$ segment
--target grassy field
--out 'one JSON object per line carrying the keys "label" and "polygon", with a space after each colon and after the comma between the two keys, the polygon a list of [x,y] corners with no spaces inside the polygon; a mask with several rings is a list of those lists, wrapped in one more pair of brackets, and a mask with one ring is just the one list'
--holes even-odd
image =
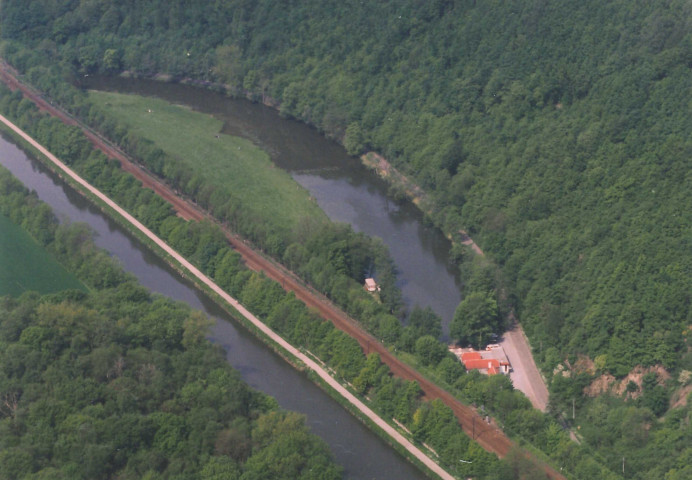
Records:
{"label": "grassy field", "polygon": [[309,192],[292,180],[289,174],[274,166],[267,154],[247,140],[219,133],[223,123],[209,115],[196,112],[184,106],[174,105],[160,99],[108,92],[90,91],[91,99],[116,116],[118,120],[136,130],[139,135],[152,141],[163,150],[189,164],[203,177],[205,182],[225,189],[242,198],[246,208],[259,218],[266,219],[269,223],[291,230],[302,218],[309,217],[327,220],[326,215],[310,197]]}
{"label": "grassy field", "polygon": [[25,291],[34,290],[43,293],[52,293],[68,289],[80,289],[86,291],[86,287],[75,277],[68,272],[44,249],[20,227],[11,222],[8,218],[0,214],[0,296],[9,294],[14,296],[18,296]]}

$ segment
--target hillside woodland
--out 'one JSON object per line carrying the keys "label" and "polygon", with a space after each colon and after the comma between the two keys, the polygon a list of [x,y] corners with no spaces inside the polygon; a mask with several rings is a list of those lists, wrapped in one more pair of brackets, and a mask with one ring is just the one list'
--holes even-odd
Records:
{"label": "hillside woodland", "polygon": [[554,366],[564,354],[599,356],[605,369],[622,376],[637,364],[677,367],[684,358],[681,333],[690,322],[691,222],[689,153],[692,46],[692,13],[687,2],[552,2],[540,0],[515,4],[495,2],[342,2],[300,1],[290,6],[270,1],[222,1],[197,4],[180,1],[66,2],[3,1],[2,36],[37,49],[13,57],[10,43],[4,53],[20,70],[36,66],[35,56],[49,55],[76,74],[129,71],[142,75],[162,74],[224,84],[278,102],[283,113],[300,119],[341,140],[352,154],[376,149],[430,192],[432,219],[449,234],[465,228],[501,268],[510,297],[532,342],[545,347],[536,353],[546,366]]}
{"label": "hillside woodland", "polygon": [[[283,114],[300,119],[341,142],[354,156],[373,149],[428,192],[423,206],[431,221],[454,238],[463,228],[482,246],[491,263],[479,266],[461,249],[456,256],[467,282],[464,312],[497,318],[494,301],[502,314],[514,309],[532,343],[536,357],[551,381],[551,407],[556,416],[576,408],[581,433],[613,471],[620,471],[621,456],[628,455],[627,477],[679,479],[689,475],[689,408],[682,399],[671,410],[670,391],[688,385],[692,368],[690,294],[692,290],[692,114],[692,11],[688,1],[485,2],[417,1],[369,2],[296,1],[288,5],[267,0],[192,3],[180,1],[67,2],[3,0],[1,21],[2,55],[36,85],[77,112],[85,100],[65,83],[91,73],[164,75],[176,80],[189,79],[276,105]],[[582,394],[597,374],[623,378],[636,367],[662,366],[672,377],[650,373],[627,383],[622,395],[593,400]],[[284,256],[291,242],[275,243],[277,255]],[[394,293],[387,306],[394,312],[397,302]],[[457,336],[465,336],[463,322]]]}

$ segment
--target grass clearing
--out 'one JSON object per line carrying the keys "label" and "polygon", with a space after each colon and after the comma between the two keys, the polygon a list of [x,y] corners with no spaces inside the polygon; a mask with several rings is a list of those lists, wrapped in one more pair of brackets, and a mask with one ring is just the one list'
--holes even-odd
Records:
{"label": "grass clearing", "polygon": [[26,291],[33,290],[43,294],[53,293],[69,289],[79,289],[87,292],[86,287],[74,276],[67,271],[63,266],[26,232],[0,213],[0,296],[7,295],[19,296]]}
{"label": "grass clearing", "polygon": [[165,152],[178,158],[193,168],[207,184],[220,188],[241,198],[245,208],[259,218],[289,231],[303,219],[310,217],[327,221],[327,217],[310,196],[309,192],[294,181],[288,173],[278,168],[272,163],[268,154],[245,139],[220,133],[223,122],[209,115],[196,112],[185,106],[175,105],[156,98],[110,92],[89,91],[90,98],[119,121],[133,129],[137,134],[152,141]]}

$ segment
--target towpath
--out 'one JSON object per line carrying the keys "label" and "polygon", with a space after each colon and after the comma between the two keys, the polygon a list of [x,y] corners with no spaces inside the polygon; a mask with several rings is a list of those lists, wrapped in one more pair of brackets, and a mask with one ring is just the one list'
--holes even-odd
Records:
{"label": "towpath", "polygon": [[453,476],[449,474],[395,429],[376,414],[337,381],[323,368],[312,359],[279,336],[209,278],[126,211],[119,206],[108,197],[83,179],[41,145],[3,116],[0,114],[0,120],[14,131],[46,157],[65,175],[72,179],[104,203],[152,241],[162,250],[169,255],[186,270],[209,288],[235,309],[265,335],[319,376],[326,383],[360,411],[391,437],[441,478],[448,480],[454,480]]}

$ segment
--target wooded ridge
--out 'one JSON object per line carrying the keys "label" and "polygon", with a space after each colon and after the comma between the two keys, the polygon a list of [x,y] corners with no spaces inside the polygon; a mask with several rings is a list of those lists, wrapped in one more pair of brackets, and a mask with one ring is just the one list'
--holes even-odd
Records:
{"label": "wooded ridge", "polygon": [[[609,371],[622,376],[636,365],[690,366],[679,334],[690,321],[691,274],[689,168],[691,122],[687,103],[691,90],[692,45],[689,6],[684,2],[523,2],[519,5],[445,1],[377,3],[303,1],[286,8],[269,1],[206,2],[193,7],[183,2],[138,1],[118,4],[102,1],[79,3],[4,1],[1,37],[31,46],[33,51],[19,51],[6,40],[2,53],[40,85],[42,73],[56,60],[76,75],[127,70],[143,75],[159,73],[222,83],[277,99],[284,114],[294,116],[341,140],[354,155],[370,148],[381,153],[433,195],[435,223],[450,234],[464,228],[500,266],[513,303],[533,344],[545,346],[537,352],[539,362],[551,370],[566,354],[587,354]],[[55,58],[52,63],[37,60],[45,56]]]}
{"label": "wooded ridge", "polygon": [[[402,1],[378,3],[300,1],[288,7],[268,1],[207,2],[196,6],[182,2],[134,1],[115,5],[104,1],[63,3],[5,0],[0,21],[1,53],[36,85],[76,112],[90,113],[82,96],[55,78],[127,71],[140,75],[167,74],[174,78],[230,85],[228,90],[275,98],[283,114],[299,118],[340,141],[353,155],[375,149],[424,188],[432,200],[430,220],[452,235],[462,229],[470,233],[498,268],[474,265],[462,249],[456,252],[466,284],[466,311],[496,317],[492,300],[502,309],[515,307],[547,376],[552,378],[551,407],[556,414],[575,408],[582,435],[605,456],[609,468],[619,472],[622,455],[637,451],[626,476],[685,478],[689,439],[689,406],[670,410],[663,423],[651,421],[666,412],[671,387],[688,385],[692,359],[688,343],[692,284],[692,176],[688,163],[692,149],[692,120],[687,99],[692,98],[692,14],[688,2],[582,2],[567,4],[538,0],[516,4]],[[627,386],[627,399],[588,399],[581,394],[596,374],[609,373],[622,378],[636,365],[661,365],[674,374],[668,386],[654,375]],[[576,366],[581,358],[593,361],[591,369],[554,375],[555,367]],[[291,242],[268,242],[269,234],[256,236],[285,256]],[[397,338],[416,351],[415,332],[403,330]],[[421,344],[421,360],[436,351]],[[535,434],[549,444],[542,422]],[[506,301],[497,297],[498,286],[508,294]]]}

